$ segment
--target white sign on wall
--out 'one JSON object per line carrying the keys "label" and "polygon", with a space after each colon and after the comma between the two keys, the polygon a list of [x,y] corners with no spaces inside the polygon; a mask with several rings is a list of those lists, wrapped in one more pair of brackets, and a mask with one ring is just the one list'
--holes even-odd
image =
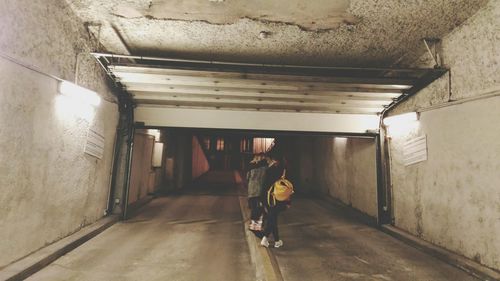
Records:
{"label": "white sign on wall", "polygon": [[415,138],[411,140],[406,142],[403,149],[404,158],[404,162],[405,166],[406,166],[427,160],[427,146],[426,135]]}
{"label": "white sign on wall", "polygon": [[104,144],[105,140],[103,132],[100,131],[94,128],[89,128],[89,130],[87,136],[87,141],[86,143],[84,152],[97,158],[102,159],[104,152]]}

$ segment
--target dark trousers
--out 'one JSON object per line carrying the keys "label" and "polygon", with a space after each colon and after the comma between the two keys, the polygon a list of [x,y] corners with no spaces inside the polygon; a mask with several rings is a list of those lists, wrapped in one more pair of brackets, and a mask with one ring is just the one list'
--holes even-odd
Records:
{"label": "dark trousers", "polygon": [[248,203],[251,213],[250,215],[251,219],[251,220],[258,221],[260,218],[263,212],[263,209],[261,205],[261,198],[259,197],[252,197],[248,198]]}
{"label": "dark trousers", "polygon": [[281,204],[278,204],[278,205],[271,207],[268,208],[268,212],[266,218],[266,224],[264,230],[264,236],[268,237],[271,233],[273,236],[275,241],[276,241],[280,240],[279,236],[278,223],[278,217],[279,215],[286,207]]}

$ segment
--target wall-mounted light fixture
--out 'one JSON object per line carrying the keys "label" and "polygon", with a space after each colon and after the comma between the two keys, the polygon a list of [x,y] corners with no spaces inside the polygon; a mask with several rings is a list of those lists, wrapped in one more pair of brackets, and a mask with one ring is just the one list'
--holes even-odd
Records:
{"label": "wall-mounted light fixture", "polygon": [[61,81],[59,85],[59,92],[63,95],[67,96],[77,101],[90,105],[97,106],[100,104],[101,100],[98,94],[95,92],[72,83],[67,81]]}
{"label": "wall-mounted light fixture", "polygon": [[164,148],[164,143],[159,142],[155,142],[153,147],[152,166],[152,167],[157,168],[162,167],[163,154]]}
{"label": "wall-mounted light fixture", "polygon": [[160,141],[161,134],[160,130],[154,129],[148,129],[147,131],[147,135],[148,134],[155,137],[155,142],[160,142],[161,140]]}
{"label": "wall-mounted light fixture", "polygon": [[398,115],[397,115],[384,118],[383,122],[385,126],[397,126],[406,124],[412,122],[418,121],[418,117],[419,117],[417,112],[411,112]]}

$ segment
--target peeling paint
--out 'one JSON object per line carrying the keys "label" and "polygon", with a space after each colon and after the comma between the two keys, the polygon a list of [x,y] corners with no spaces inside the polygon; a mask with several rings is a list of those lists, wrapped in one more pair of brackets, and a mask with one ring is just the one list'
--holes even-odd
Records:
{"label": "peeling paint", "polygon": [[305,4],[299,0],[277,0],[273,1],[261,0],[245,1],[247,0],[235,0],[224,2],[219,1],[215,4],[208,1],[187,0],[181,1],[173,1],[155,0],[150,8],[142,13],[156,19],[202,20],[214,24],[234,24],[239,20],[245,18],[249,18],[257,21],[278,23],[293,24],[307,30],[333,29],[345,21],[352,22],[357,20],[354,17],[347,14],[346,11],[349,6],[349,1],[345,0],[335,1],[328,1],[322,0]]}
{"label": "peeling paint", "polygon": [[[95,0],[74,0],[68,2],[85,21],[98,21],[118,26],[127,40],[133,54],[142,55],[196,59],[263,63],[323,65],[366,66],[389,66],[397,62],[401,64],[412,62],[426,51],[420,40],[425,37],[441,38],[477,11],[488,0],[426,1],[401,1],[397,0],[375,1],[356,0],[346,1],[315,1],[303,9],[295,1],[282,11],[290,11],[290,19],[276,17],[275,13],[256,9],[250,13],[229,13],[230,20],[219,14],[219,20],[210,20],[197,13],[203,5],[212,5],[215,10],[234,2],[213,3],[206,1],[184,1],[188,5],[166,9],[179,1],[137,1],[131,0],[126,2],[128,11],[119,16],[115,16],[117,7],[124,5],[123,1],[113,0],[104,2]],[[319,10],[321,15],[328,14],[328,8],[333,6],[340,18],[331,24],[319,25],[321,17],[312,13]],[[115,48],[117,38],[103,37],[102,43],[111,52],[119,53],[123,50]],[[255,40],[262,29],[274,34],[265,40]],[[299,18],[310,18],[310,24],[301,24]],[[244,7],[255,7],[248,3],[255,1],[245,1]],[[309,16],[301,13],[301,9],[310,12]],[[184,11],[190,12],[188,16],[179,16]],[[144,16],[135,18],[139,13]],[[134,16],[128,18],[122,16]],[[165,6],[164,10],[159,8]]]}

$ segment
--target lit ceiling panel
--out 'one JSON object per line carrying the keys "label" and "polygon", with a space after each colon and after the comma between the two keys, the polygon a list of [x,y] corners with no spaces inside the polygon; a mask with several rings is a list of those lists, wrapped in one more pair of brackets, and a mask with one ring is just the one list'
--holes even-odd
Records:
{"label": "lit ceiling panel", "polygon": [[106,54],[94,54],[112,78],[128,92],[139,106],[240,110],[345,114],[358,114],[377,115],[389,106],[420,89],[445,73],[444,69],[393,69],[371,68],[315,67],[275,65],[241,64],[222,62],[194,61],[144,57],[122,56]]}

